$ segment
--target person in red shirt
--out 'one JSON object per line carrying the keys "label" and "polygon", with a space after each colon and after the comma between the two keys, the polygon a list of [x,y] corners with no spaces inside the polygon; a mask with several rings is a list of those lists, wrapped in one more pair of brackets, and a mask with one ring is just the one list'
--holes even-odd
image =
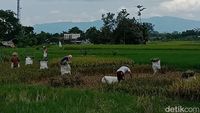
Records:
{"label": "person in red shirt", "polygon": [[20,61],[18,57],[18,54],[15,52],[13,52],[11,60],[11,68],[16,68],[20,67]]}

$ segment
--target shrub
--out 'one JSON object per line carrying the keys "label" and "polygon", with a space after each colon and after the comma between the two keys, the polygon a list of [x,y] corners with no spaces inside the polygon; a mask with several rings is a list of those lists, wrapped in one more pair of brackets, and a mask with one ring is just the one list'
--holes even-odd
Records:
{"label": "shrub", "polygon": [[154,113],[153,105],[152,100],[154,100],[150,98],[152,97],[146,96],[139,96],[137,100],[137,106],[136,107],[140,109],[142,113]]}
{"label": "shrub", "polygon": [[82,84],[83,84],[83,80],[81,80],[80,76],[76,76],[75,74],[75,76],[71,75],[61,78],[63,79],[64,86],[72,86],[70,87],[78,86]]}
{"label": "shrub", "polygon": [[2,52],[0,55],[0,62],[9,62],[10,60],[10,54],[8,53]]}
{"label": "shrub", "polygon": [[[132,68],[134,63],[132,60],[124,58],[106,58],[100,57],[88,56],[85,56],[81,57],[73,57],[72,63],[70,64],[72,68],[72,73],[75,72],[84,73],[84,75],[93,75],[101,73],[102,74],[106,74],[115,72],[121,65],[125,65],[126,64],[130,66],[130,68]],[[51,62],[50,67],[59,67],[59,59],[53,59]]]}
{"label": "shrub", "polygon": [[49,84],[54,87],[58,87],[63,85],[62,78],[58,77],[53,77],[49,79]]}
{"label": "shrub", "polygon": [[176,97],[192,100],[200,100],[200,77],[197,77],[197,79],[194,79],[182,80],[175,82],[171,87],[170,85],[169,91],[169,95],[172,97]]}
{"label": "shrub", "polygon": [[143,95],[148,96],[146,95],[158,96],[162,96],[167,94],[168,89],[170,85],[172,85],[175,80],[174,78],[161,77],[157,76],[149,76],[147,77],[136,77],[132,79],[124,81],[123,81],[120,83],[118,83],[110,85],[103,85],[103,90],[108,91],[112,91],[123,92],[136,95]]}
{"label": "shrub", "polygon": [[50,81],[49,82],[51,86],[56,87],[63,86],[72,87],[79,86],[84,83],[83,82],[83,80],[79,77],[81,76],[73,75],[75,76],[71,75],[65,75],[67,76],[56,77],[50,78]]}
{"label": "shrub", "polygon": [[40,47],[37,47],[34,49],[39,50],[40,50]]}
{"label": "shrub", "polygon": [[24,66],[24,64],[21,64],[21,67],[17,69],[11,69],[10,67],[10,63],[6,63],[6,62],[1,65],[0,64],[0,69],[3,69],[0,72],[0,83],[26,83],[42,81],[42,80],[44,81],[49,78],[52,77],[59,75],[59,69],[55,68],[53,68],[46,70],[40,70],[39,68],[39,64],[34,63],[36,64],[29,66]]}
{"label": "shrub", "polygon": [[112,55],[114,56],[118,55],[118,51],[112,51]]}

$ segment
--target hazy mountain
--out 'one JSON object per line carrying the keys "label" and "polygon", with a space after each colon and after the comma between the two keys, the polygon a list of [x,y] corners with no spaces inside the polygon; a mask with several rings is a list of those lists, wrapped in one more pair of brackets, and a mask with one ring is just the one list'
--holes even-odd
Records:
{"label": "hazy mountain", "polygon": [[103,26],[103,22],[100,20],[96,20],[98,21],[88,22],[60,22],[54,23],[38,24],[33,26],[35,30],[36,33],[40,33],[42,31],[52,33],[62,33],[63,31],[67,31],[73,27],[77,27],[82,30],[85,31],[89,28],[92,27],[97,27],[95,28],[99,29]]}
{"label": "hazy mountain", "polygon": [[[200,21],[196,21],[192,20],[183,19],[175,17],[163,16],[165,17],[155,17],[144,19],[141,20],[144,22],[149,22],[153,24],[154,26],[154,30],[161,32],[167,32],[180,31],[178,32],[184,31],[190,29],[196,28],[200,28]],[[69,29],[76,26],[77,28],[78,26],[81,30],[85,31],[89,28],[94,26],[95,27],[98,29],[99,29],[103,26],[103,22],[100,20],[96,20],[98,21],[88,22],[62,22],[52,23],[40,24],[34,25],[34,28],[36,33],[40,33],[42,31],[52,33],[60,33],[64,31],[68,31],[68,29]]]}
{"label": "hazy mountain", "polygon": [[196,28],[200,28],[200,21],[190,20],[174,17],[165,16],[163,17],[154,17],[146,19],[143,19],[143,21],[152,23],[154,25],[154,29],[157,31],[162,32],[168,32],[179,31],[179,32],[187,30]]}

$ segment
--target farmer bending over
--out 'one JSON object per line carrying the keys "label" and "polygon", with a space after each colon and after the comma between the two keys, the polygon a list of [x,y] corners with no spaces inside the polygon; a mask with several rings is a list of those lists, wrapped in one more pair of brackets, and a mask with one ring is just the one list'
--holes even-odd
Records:
{"label": "farmer bending over", "polygon": [[129,73],[130,77],[132,78],[131,70],[126,66],[121,66],[117,71],[117,78],[120,83],[121,80],[125,80],[125,74],[128,73]]}
{"label": "farmer bending over", "polygon": [[72,56],[73,55],[67,55],[69,56],[65,56],[60,62],[61,68],[61,75],[67,74],[71,74],[71,68],[69,64],[70,62],[71,64]]}
{"label": "farmer bending over", "polygon": [[161,70],[160,58],[159,60],[159,58],[155,58],[151,60],[152,64],[152,68],[154,72],[154,76],[159,70]]}

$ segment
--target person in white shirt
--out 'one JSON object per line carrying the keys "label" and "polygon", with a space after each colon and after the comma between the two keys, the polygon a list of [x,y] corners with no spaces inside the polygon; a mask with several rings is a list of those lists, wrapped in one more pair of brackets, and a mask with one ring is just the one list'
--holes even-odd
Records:
{"label": "person in white shirt", "polygon": [[61,49],[62,45],[61,41],[59,41],[59,42],[59,46]]}
{"label": "person in white shirt", "polygon": [[43,46],[43,58],[44,59],[40,60],[40,69],[48,69],[48,50],[46,46]]}
{"label": "person in white shirt", "polygon": [[121,66],[117,71],[117,78],[120,83],[121,80],[125,80],[125,74],[127,74],[128,73],[132,79],[132,74],[130,69],[126,66]]}
{"label": "person in white shirt", "polygon": [[152,62],[152,68],[154,72],[154,76],[159,70],[161,70],[160,58],[159,60],[159,58],[155,58],[151,60]]}
{"label": "person in white shirt", "polygon": [[44,61],[48,61],[48,50],[46,46],[43,46],[43,59]]}
{"label": "person in white shirt", "polygon": [[61,75],[63,75],[67,74],[71,75],[71,67],[69,63],[71,63],[72,59],[72,55],[69,55],[65,56],[65,57],[61,59],[60,63],[61,69]]}
{"label": "person in white shirt", "polygon": [[32,65],[33,63],[33,59],[32,61],[31,57],[27,56],[25,59],[25,65]]}

